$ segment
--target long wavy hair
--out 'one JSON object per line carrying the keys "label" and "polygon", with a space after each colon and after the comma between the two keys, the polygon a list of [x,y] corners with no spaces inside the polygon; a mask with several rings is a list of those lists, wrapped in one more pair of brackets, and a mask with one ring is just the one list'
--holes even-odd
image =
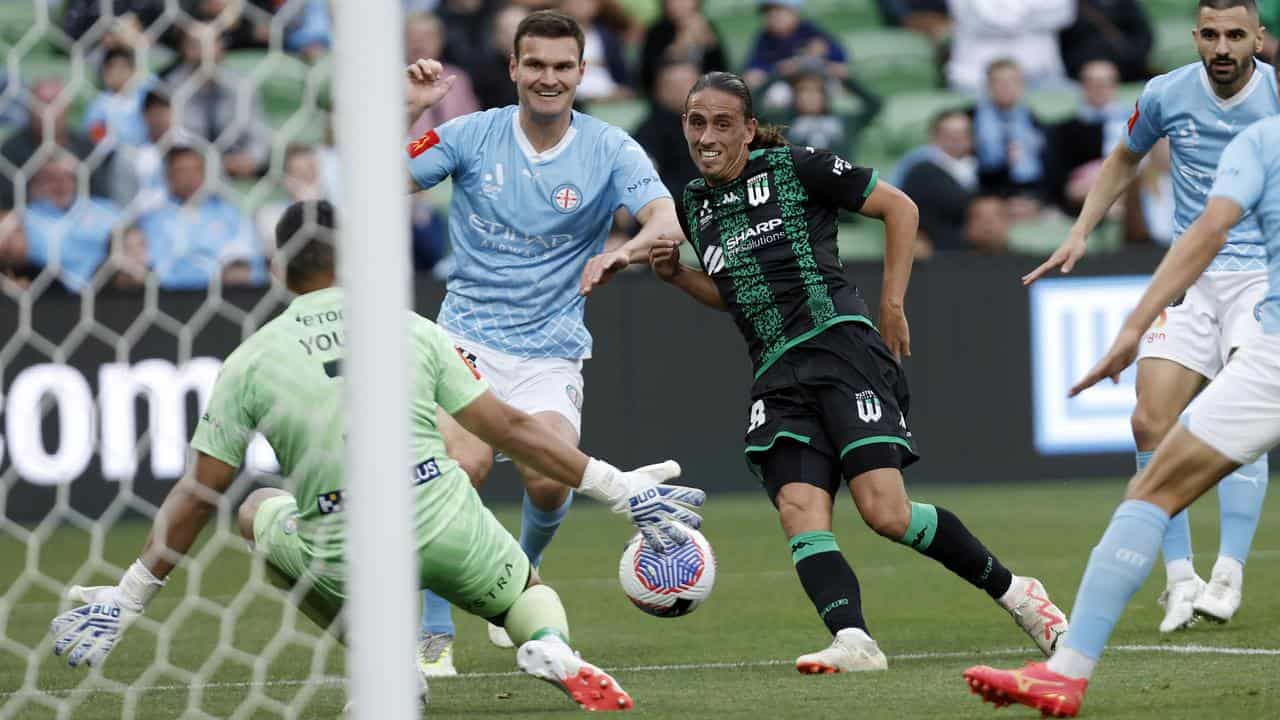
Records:
{"label": "long wavy hair", "polygon": [[[693,95],[705,89],[714,89],[737,97],[741,103],[744,120],[759,119],[755,116],[751,91],[739,75],[727,72],[715,71],[703,75],[691,88],[686,98],[685,109]],[[753,150],[763,148],[782,147],[789,144],[783,134],[784,127],[758,122],[756,133],[748,148]]]}

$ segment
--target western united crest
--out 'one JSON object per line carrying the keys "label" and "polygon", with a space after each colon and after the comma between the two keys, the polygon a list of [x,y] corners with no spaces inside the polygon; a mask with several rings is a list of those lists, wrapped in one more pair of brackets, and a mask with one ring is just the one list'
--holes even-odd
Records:
{"label": "western united crest", "polygon": [[768,173],[761,173],[747,180],[746,185],[747,198],[749,206],[753,207],[757,207],[765,203],[770,199],[771,193],[768,181]]}

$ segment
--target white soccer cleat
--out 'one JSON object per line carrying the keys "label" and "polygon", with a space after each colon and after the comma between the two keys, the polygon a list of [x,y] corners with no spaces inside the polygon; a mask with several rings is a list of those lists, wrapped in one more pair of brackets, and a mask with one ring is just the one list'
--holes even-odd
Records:
{"label": "white soccer cleat", "polygon": [[453,661],[453,651],[454,639],[452,635],[423,633],[420,637],[417,653],[417,664],[422,678],[443,677],[452,677],[458,674]]}
{"label": "white soccer cleat", "polygon": [[888,667],[887,658],[880,650],[875,640],[864,631],[857,628],[846,628],[838,632],[829,647],[820,651],[803,655],[796,659],[795,664],[797,671],[803,674],[827,674],[847,672],[885,671]]}
{"label": "white soccer cleat", "polygon": [[487,622],[488,633],[488,637],[491,643],[497,647],[502,648],[514,648],[515,646],[513,642],[504,628]]}
{"label": "white soccer cleat", "polygon": [[1176,582],[1168,586],[1160,596],[1158,601],[1165,609],[1165,615],[1159,626],[1160,633],[1169,633],[1192,626],[1196,623],[1197,617],[1193,607],[1194,602],[1204,589],[1206,584],[1197,574],[1190,579]]}
{"label": "white soccer cleat", "polygon": [[1229,622],[1242,604],[1242,581],[1238,584],[1234,583],[1229,573],[1214,573],[1196,597],[1192,604],[1195,615],[1217,623]]}
{"label": "white soccer cleat", "polygon": [[585,711],[607,711],[628,710],[633,707],[632,699],[607,672],[581,659],[569,646],[559,639],[531,640],[523,644],[517,652],[517,664],[523,672],[558,687]]}
{"label": "white soccer cleat", "polygon": [[1020,628],[1030,636],[1045,656],[1052,656],[1061,637],[1065,635],[1068,627],[1068,618],[1051,600],[1042,583],[1035,578],[1015,576],[1009,592],[998,603],[1008,611]]}

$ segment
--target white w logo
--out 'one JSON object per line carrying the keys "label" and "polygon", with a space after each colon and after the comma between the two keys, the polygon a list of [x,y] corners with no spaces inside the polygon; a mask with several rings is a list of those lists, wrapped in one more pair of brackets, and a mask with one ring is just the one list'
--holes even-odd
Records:
{"label": "white w logo", "polygon": [[878,397],[871,391],[865,391],[855,394],[858,416],[864,422],[869,423],[879,421],[882,416],[882,408]]}
{"label": "white w logo", "polygon": [[747,197],[749,206],[756,207],[763,204],[769,200],[771,193],[768,183],[767,175],[763,173],[752,178],[747,181]]}
{"label": "white w logo", "polygon": [[702,258],[703,265],[709,275],[714,275],[723,269],[724,263],[723,250],[717,245],[711,245],[706,249]]}

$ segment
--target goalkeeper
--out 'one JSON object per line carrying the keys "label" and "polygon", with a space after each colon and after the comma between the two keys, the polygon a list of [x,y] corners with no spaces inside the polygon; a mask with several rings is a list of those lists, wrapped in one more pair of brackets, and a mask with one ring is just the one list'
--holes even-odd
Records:
{"label": "goalkeeper", "polygon": [[[335,286],[334,210],[326,201],[292,204],[276,227],[277,243],[288,258],[285,281],[297,297],[282,314],[256,332],[227,358],[194,434],[195,470],[174,486],[161,507],[141,553],[117,586],[71,587],[69,599],[83,604],[53,619],[54,654],[66,656],[70,665],[100,665],[193,543],[234,478],[255,429],[262,432],[276,452],[284,474],[297,484],[294,495],[270,487],[252,491],[238,510],[239,531],[261,553],[274,580],[301,587],[303,611],[324,628],[333,625],[344,602],[343,439],[342,386],[343,290]],[[473,434],[539,471],[627,514],[652,546],[669,547],[685,540],[682,526],[699,527],[703,491],[662,484],[680,473],[673,461],[626,473],[581,453],[528,416],[496,399],[442,330],[421,315],[409,314],[412,350],[411,441],[415,465],[402,477],[378,479],[382,482],[412,482],[420,587],[432,589],[452,603],[505,628],[520,648],[516,658],[522,670],[559,687],[586,710],[629,709],[632,699],[605,672],[578,658],[570,648],[566,614],[556,593],[541,582],[517,542],[484,507],[466,476],[446,454],[436,422],[437,405]]]}

